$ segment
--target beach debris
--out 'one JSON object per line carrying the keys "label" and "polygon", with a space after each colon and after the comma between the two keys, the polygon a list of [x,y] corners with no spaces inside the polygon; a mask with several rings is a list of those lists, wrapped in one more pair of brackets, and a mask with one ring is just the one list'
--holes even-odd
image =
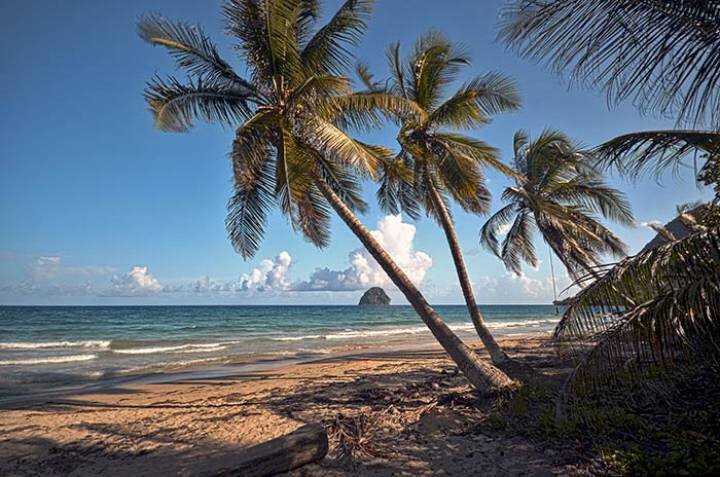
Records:
{"label": "beach debris", "polygon": [[317,424],[307,424],[288,434],[246,449],[235,459],[223,458],[223,463],[219,465],[211,461],[207,463],[205,475],[222,476],[267,477],[286,472],[323,459],[328,452],[328,436],[324,428]]}
{"label": "beach debris", "polygon": [[379,442],[376,435],[384,426],[384,422],[387,413],[362,412],[352,416],[346,416],[339,412],[329,427],[329,435],[337,450],[337,461],[343,465],[352,467],[360,457],[383,457],[385,453],[380,450]]}

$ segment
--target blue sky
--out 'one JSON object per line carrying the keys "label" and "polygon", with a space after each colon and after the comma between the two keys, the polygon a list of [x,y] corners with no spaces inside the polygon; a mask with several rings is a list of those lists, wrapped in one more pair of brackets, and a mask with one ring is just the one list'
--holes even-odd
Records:
{"label": "blue sky", "polygon": [[[293,291],[298,283],[306,282],[317,268],[328,268],[324,276],[338,277],[338,272],[361,273],[357,239],[336,219],[333,224],[333,244],[319,251],[294,234],[284,218],[276,212],[270,219],[265,240],[255,259],[244,263],[227,241],[223,222],[230,185],[229,150],[233,131],[201,123],[189,134],[167,134],[154,129],[142,97],[143,84],[154,74],[175,73],[171,60],[163,49],[150,47],[136,36],[135,22],[142,14],[153,13],[201,24],[240,72],[245,70],[223,33],[219,2],[152,0],[116,2],[38,0],[31,2],[0,2],[0,92],[3,108],[0,133],[0,304],[285,303],[355,303],[362,290],[313,292]],[[521,111],[500,117],[472,134],[501,149],[507,161],[514,131],[523,127],[536,134],[546,127],[558,128],[584,144],[593,145],[623,132],[672,126],[670,121],[640,116],[630,104],[609,111],[602,93],[569,87],[544,67],[514,55],[495,41],[499,1],[455,1],[451,7],[431,0],[407,2],[379,0],[366,37],[356,54],[380,76],[385,73],[384,50],[390,42],[400,41],[406,51],[421,33],[437,29],[465,46],[474,60],[467,77],[493,69],[516,79],[524,99]],[[462,300],[442,232],[425,218],[412,227],[385,216],[374,207],[362,219],[370,228],[382,230],[387,244],[415,274],[430,299],[437,303],[458,303]],[[542,262],[538,270],[528,270],[524,277],[510,277],[496,258],[478,247],[477,233],[484,220],[456,212],[458,230],[480,303],[543,303],[552,298],[546,249],[538,242]],[[697,189],[690,170],[679,180],[668,177],[661,185],[650,179],[635,184],[610,177],[610,182],[626,191],[639,222],[671,219],[676,204],[709,197],[709,192]],[[635,252],[654,235],[648,228],[613,227]],[[509,182],[498,174],[488,172],[495,210],[500,204],[499,194]],[[371,135],[372,141],[392,146],[396,131],[391,126]],[[331,12],[340,2],[326,1],[324,12]],[[365,194],[372,200],[375,186],[366,183]]]}

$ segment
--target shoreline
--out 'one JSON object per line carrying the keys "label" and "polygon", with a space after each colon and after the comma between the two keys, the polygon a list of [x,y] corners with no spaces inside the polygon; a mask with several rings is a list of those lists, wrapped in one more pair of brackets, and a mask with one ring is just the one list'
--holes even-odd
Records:
{"label": "shoreline", "polygon": [[[377,344],[351,345],[352,349],[343,350],[342,347],[324,354],[309,354],[305,356],[295,356],[271,358],[263,357],[243,361],[204,365],[202,363],[185,365],[155,372],[112,374],[77,384],[70,384],[18,395],[0,395],[0,409],[13,409],[14,407],[39,403],[65,395],[90,392],[101,392],[117,386],[126,386],[162,384],[179,384],[190,380],[228,378],[242,374],[283,370],[294,365],[320,363],[326,360],[370,358],[374,355],[383,354],[400,355],[404,353],[418,351],[443,351],[437,342],[426,340],[415,340],[406,344],[395,343],[384,345]],[[498,336],[499,339],[546,338],[550,336],[550,332],[538,331],[534,333],[510,333]],[[479,340],[472,340],[471,345],[481,347]]]}
{"label": "shoreline", "polygon": [[[349,471],[336,459],[337,443],[331,439],[331,454],[321,463],[308,467],[309,475],[388,475],[389,464],[400,462],[407,472],[434,475],[433,469],[446,468],[453,475],[463,475],[463,469],[480,469],[491,455],[504,468],[561,468],[540,450],[519,441],[506,442],[501,440],[481,444],[497,448],[477,452],[477,434],[463,434],[482,418],[478,407],[446,406],[448,395],[459,402],[477,396],[438,345],[418,349],[370,350],[325,357],[306,362],[278,365],[270,368],[219,375],[167,376],[165,382],[132,382],[102,389],[87,390],[0,410],[0,474],[12,476],[39,475],[165,475],[207,473],[207,459],[232,465],[232,458],[240,450],[290,432],[308,422],[318,422],[331,429],[334,423],[356,416],[382,416],[390,422],[377,438],[401,454],[389,460],[361,457],[362,472]],[[499,338],[512,356],[536,366],[554,366],[545,333]],[[416,452],[421,447],[449,439],[454,442],[452,453],[432,447]],[[499,451],[515,447],[516,453],[499,458]]]}
{"label": "shoreline", "polygon": [[[48,392],[61,393],[84,388],[99,388],[144,378],[202,372],[223,375],[229,369],[240,371],[258,368],[272,368],[295,362],[303,362],[369,350],[414,349],[433,345],[435,341],[427,329],[406,306],[395,306],[393,310],[381,309],[366,310],[358,307],[316,307],[316,313],[305,312],[309,307],[283,307],[283,315],[270,308],[263,312],[236,311],[234,306],[231,312],[200,312],[179,307],[177,312],[148,312],[141,306],[141,312],[89,312],[85,309],[69,314],[31,315],[26,322],[13,315],[0,316],[0,323],[22,323],[18,331],[0,340],[0,403],[10,400],[17,403],[24,397],[40,396]],[[558,321],[546,308],[501,306],[487,316],[488,325],[497,337],[550,331]],[[469,343],[478,339],[473,324],[467,319],[465,306],[445,310],[450,328]],[[51,321],[58,331],[71,326],[70,330],[77,330],[78,323],[88,325],[77,332],[67,331],[42,334],[40,329]]]}

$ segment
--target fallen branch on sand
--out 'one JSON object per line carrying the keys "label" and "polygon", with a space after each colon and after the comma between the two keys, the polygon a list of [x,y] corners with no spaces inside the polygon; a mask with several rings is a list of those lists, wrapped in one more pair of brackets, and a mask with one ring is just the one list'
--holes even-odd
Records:
{"label": "fallen branch on sand", "polygon": [[266,477],[289,471],[310,463],[320,460],[325,456],[328,450],[328,437],[323,427],[315,424],[308,424],[291,433],[252,447],[242,452],[236,459],[230,460],[224,456],[222,463],[209,461],[206,467],[207,471],[205,475],[221,476]]}

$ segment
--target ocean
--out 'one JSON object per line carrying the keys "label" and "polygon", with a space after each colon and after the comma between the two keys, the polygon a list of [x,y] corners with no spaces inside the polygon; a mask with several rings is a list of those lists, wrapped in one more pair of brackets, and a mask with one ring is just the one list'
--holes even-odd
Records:
{"label": "ocean", "polygon": [[[0,306],[0,397],[15,396],[71,385],[91,383],[193,369],[214,369],[312,359],[331,354],[371,348],[414,346],[433,342],[433,337],[410,306],[370,307],[346,306],[202,306],[22,307]],[[551,330],[559,319],[552,305],[489,305],[480,307],[489,328],[498,336]],[[464,339],[477,339],[464,305],[435,307],[450,326]]]}

